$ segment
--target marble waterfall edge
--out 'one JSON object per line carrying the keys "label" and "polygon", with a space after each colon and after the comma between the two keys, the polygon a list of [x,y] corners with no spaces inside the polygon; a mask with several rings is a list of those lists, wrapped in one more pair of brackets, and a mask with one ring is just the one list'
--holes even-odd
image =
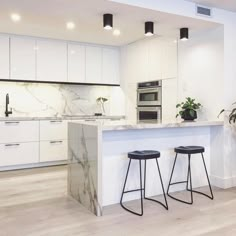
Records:
{"label": "marble waterfall edge", "polygon": [[82,125],[78,123],[68,123],[68,133],[69,137],[68,144],[69,145],[68,152],[68,194],[94,214],[98,216],[102,215],[102,208],[99,200],[98,191],[99,186],[98,185],[99,179],[98,173],[99,151],[98,136],[100,132],[98,130],[91,126]]}

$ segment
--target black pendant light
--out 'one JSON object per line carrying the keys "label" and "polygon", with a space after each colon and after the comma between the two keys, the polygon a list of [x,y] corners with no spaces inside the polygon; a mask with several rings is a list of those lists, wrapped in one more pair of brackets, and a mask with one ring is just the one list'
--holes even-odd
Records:
{"label": "black pendant light", "polygon": [[185,41],[189,39],[189,29],[187,28],[181,28],[180,31],[180,40]]}
{"label": "black pendant light", "polygon": [[145,35],[148,36],[153,36],[154,34],[154,23],[150,21],[146,22],[145,23]]}
{"label": "black pendant light", "polygon": [[109,30],[111,30],[113,27],[113,15],[111,14],[104,14],[103,17],[103,25],[104,29]]}

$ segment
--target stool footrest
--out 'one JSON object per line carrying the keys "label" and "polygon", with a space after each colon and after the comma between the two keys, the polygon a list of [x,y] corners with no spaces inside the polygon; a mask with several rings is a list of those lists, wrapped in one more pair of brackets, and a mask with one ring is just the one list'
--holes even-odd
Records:
{"label": "stool footrest", "polygon": [[187,183],[189,181],[182,181],[178,182],[175,182],[168,185],[174,185],[178,184]]}
{"label": "stool footrest", "polygon": [[144,188],[140,189],[138,189],[132,190],[124,191],[124,193],[128,193],[137,191],[141,191],[142,190],[143,192]]}

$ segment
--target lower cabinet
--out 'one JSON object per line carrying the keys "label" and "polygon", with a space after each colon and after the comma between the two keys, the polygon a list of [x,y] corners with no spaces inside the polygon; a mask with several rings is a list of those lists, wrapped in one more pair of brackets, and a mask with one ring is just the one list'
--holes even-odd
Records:
{"label": "lower cabinet", "polygon": [[18,143],[0,144],[0,166],[11,166],[16,165],[31,164],[38,163],[39,161],[39,143],[37,142],[30,142],[28,143]]}
{"label": "lower cabinet", "polygon": [[67,140],[54,140],[52,141],[40,141],[40,162],[45,162],[60,161],[67,160]]}

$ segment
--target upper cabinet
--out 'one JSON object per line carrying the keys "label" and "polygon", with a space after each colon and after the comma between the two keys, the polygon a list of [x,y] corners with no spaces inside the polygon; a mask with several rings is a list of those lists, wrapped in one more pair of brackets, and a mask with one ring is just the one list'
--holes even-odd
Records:
{"label": "upper cabinet", "polygon": [[116,48],[103,48],[102,53],[102,83],[107,84],[119,84],[120,82],[120,50]]}
{"label": "upper cabinet", "polygon": [[98,84],[102,83],[102,49],[101,47],[93,46],[86,46],[86,83],[93,83]]}
{"label": "upper cabinet", "polygon": [[37,71],[36,75],[37,75],[36,79],[40,81],[50,81],[63,82],[67,82],[67,43],[54,40],[37,40]]}
{"label": "upper cabinet", "polygon": [[0,79],[9,79],[9,38],[8,36],[0,35]]}
{"label": "upper cabinet", "polygon": [[11,37],[10,60],[10,69],[11,67],[10,75],[10,79],[19,80],[35,80],[36,78],[36,40],[34,39],[22,37]]}
{"label": "upper cabinet", "polygon": [[76,44],[68,44],[68,82],[81,83],[85,83],[85,47],[84,45]]}

